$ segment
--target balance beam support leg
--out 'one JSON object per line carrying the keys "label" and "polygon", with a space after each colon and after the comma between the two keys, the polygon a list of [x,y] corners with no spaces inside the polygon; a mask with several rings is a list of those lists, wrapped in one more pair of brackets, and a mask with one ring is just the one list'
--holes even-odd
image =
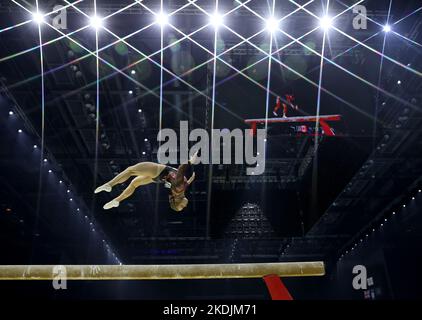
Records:
{"label": "balance beam support leg", "polygon": [[272,300],[293,300],[293,299],[288,290],[285,286],[281,279],[281,278],[276,275],[268,275],[264,277],[263,278],[263,279],[265,283],[270,294]]}

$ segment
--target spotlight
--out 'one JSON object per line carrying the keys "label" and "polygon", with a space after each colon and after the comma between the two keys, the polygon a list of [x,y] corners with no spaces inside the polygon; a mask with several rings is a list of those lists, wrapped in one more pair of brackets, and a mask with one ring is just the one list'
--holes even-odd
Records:
{"label": "spotlight", "polygon": [[144,151],[143,150],[142,155],[145,155],[147,153]]}
{"label": "spotlight", "polygon": [[407,206],[404,204],[403,207],[404,208]]}
{"label": "spotlight", "polygon": [[45,158],[43,161],[46,163],[48,160]]}
{"label": "spotlight", "polygon": [[321,18],[320,19],[320,27],[325,31],[326,31],[330,28],[332,27],[332,18],[329,17],[329,16],[325,16]]}
{"label": "spotlight", "polygon": [[18,129],[18,133],[22,133],[23,132],[22,129]]}
{"label": "spotlight", "polygon": [[90,19],[90,26],[97,30],[101,28],[103,25],[103,21],[100,17],[96,16],[92,16]]}
{"label": "spotlight", "polygon": [[9,115],[14,115],[14,112],[13,111],[9,111]]}
{"label": "spotlight", "polygon": [[53,173],[52,172],[51,168],[50,170],[48,170],[49,173]]}
{"label": "spotlight", "polygon": [[33,148],[36,149],[39,147],[37,145],[33,145]]}
{"label": "spotlight", "polygon": [[71,201],[73,201],[73,198],[68,199]]}
{"label": "spotlight", "polygon": [[134,71],[133,69],[131,72],[132,75],[135,75],[136,73],[135,69]]}
{"label": "spotlight", "polygon": [[62,184],[63,182],[64,181],[60,180],[59,183]]}
{"label": "spotlight", "polygon": [[134,91],[130,90],[128,91],[129,95],[132,95],[134,93],[132,92]]}
{"label": "spotlight", "polygon": [[401,80],[398,80],[397,83],[399,85],[401,85],[402,81],[401,83]]}
{"label": "spotlight", "polygon": [[75,209],[79,212],[80,210],[80,208]]}
{"label": "spotlight", "polygon": [[148,139],[146,138],[143,140],[146,142],[148,142]]}
{"label": "spotlight", "polygon": [[217,28],[223,24],[223,17],[217,12],[214,13],[214,14],[210,16],[210,24],[214,26],[214,28]]}
{"label": "spotlight", "polygon": [[34,12],[32,15],[32,20],[38,24],[44,23],[45,21],[44,15],[42,13],[38,12]]}
{"label": "spotlight", "polygon": [[391,31],[391,26],[387,24],[387,26],[386,24],[383,28],[383,31],[387,33]]}
{"label": "spotlight", "polygon": [[168,24],[168,16],[165,12],[161,11],[155,15],[155,22],[161,26],[162,27],[163,27]]}
{"label": "spotlight", "polygon": [[67,193],[70,193],[70,190],[68,188]]}
{"label": "spotlight", "polygon": [[267,31],[271,32],[271,33],[275,32],[278,28],[278,20],[273,17],[271,17],[266,20],[266,27]]}
{"label": "spotlight", "polygon": [[138,113],[142,113],[142,109],[138,109]]}
{"label": "spotlight", "polygon": [[418,191],[420,194],[422,191],[420,188]]}

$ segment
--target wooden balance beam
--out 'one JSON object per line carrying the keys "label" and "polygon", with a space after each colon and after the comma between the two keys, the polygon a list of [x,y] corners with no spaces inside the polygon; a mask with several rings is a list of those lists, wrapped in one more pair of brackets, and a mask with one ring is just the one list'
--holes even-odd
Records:
{"label": "wooden balance beam", "polygon": [[218,279],[241,278],[264,278],[269,275],[281,277],[290,277],[321,276],[325,275],[325,267],[323,261],[317,261],[313,262],[298,262],[264,263],[226,264],[202,264],[180,265],[66,265],[62,266],[48,265],[0,265],[0,280],[55,280],[59,275],[69,280],[154,280],[177,279]]}
{"label": "wooden balance beam", "polygon": [[254,135],[256,134],[257,124],[274,123],[299,123],[318,122],[323,130],[326,136],[335,136],[335,135],[328,124],[328,122],[335,122],[341,120],[341,115],[324,115],[319,117],[313,116],[306,116],[288,117],[284,118],[282,117],[276,118],[272,118],[264,119],[266,118],[256,119],[246,119],[245,122],[250,125]]}

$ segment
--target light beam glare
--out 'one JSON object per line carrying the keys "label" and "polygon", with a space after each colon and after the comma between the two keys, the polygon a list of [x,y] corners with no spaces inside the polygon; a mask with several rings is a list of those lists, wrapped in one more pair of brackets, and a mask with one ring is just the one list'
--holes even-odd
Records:
{"label": "light beam glare", "polygon": [[90,26],[96,30],[96,32],[101,28],[103,27],[104,23],[102,18],[97,16],[96,12],[94,15],[95,16],[90,17]]}
{"label": "light beam glare", "polygon": [[[317,87],[318,89],[318,84],[317,84],[308,78],[304,76],[275,58],[271,57],[273,59],[284,67],[309,83]],[[372,120],[372,116],[361,110],[352,104],[349,103],[324,88],[322,88],[323,91],[338,99],[355,110],[363,114],[369,116]],[[289,34],[285,32],[281,29],[279,29],[282,33],[286,35],[291,39],[300,44],[307,49],[317,55],[321,56],[318,52],[307,46],[293,37]],[[254,44],[248,41],[248,45],[249,44],[259,51],[266,55],[261,61],[268,57],[267,53],[260,48]],[[347,70],[339,66],[338,67],[363,81],[374,87],[376,87],[372,83],[360,78],[354,74]],[[224,27],[229,30],[236,35],[242,39],[245,39],[240,35],[227,26]],[[385,93],[397,99],[401,100],[402,103],[409,105],[409,103],[389,93]],[[247,5],[242,5],[249,11],[253,12]],[[258,14],[256,12],[255,15],[259,17],[263,20],[266,20]],[[324,57],[324,60],[330,61],[328,58]],[[333,62],[330,62],[336,65],[338,65]],[[223,60],[224,64],[226,62]]]}
{"label": "light beam glare", "polygon": [[[38,226],[38,222],[41,206],[41,198],[43,183],[43,163],[45,143],[45,80],[43,75],[41,78],[41,139],[40,162],[39,166],[40,170],[39,174],[38,191],[36,207],[36,217],[35,224],[34,228],[35,230],[34,234],[37,233]],[[38,23],[39,46],[40,64],[40,71],[42,75],[44,74],[44,58],[42,42],[42,22]],[[36,11],[39,15],[39,5],[38,0],[36,0]]]}
{"label": "light beam glare", "polygon": [[[333,25],[332,28],[334,30],[345,36],[351,40],[355,42],[360,44],[362,46],[378,55],[382,56],[382,53],[371,47],[351,36],[339,29]],[[384,54],[384,58],[401,67],[419,76],[422,76],[422,73],[407,66]],[[317,16],[312,12],[305,8],[301,8],[303,10],[312,16],[318,19],[318,16]],[[291,0],[289,0],[293,3],[298,6],[300,5],[295,2],[295,1]]]}
{"label": "light beam glare", "polygon": [[[95,54],[85,48],[89,53],[74,60],[59,66],[55,68],[48,71],[47,74],[60,70],[70,65],[83,60]],[[99,52],[103,51],[116,44],[135,35],[144,30],[152,26],[155,23],[152,23],[128,35],[105,46],[99,50]],[[21,81],[10,86],[7,88],[14,88],[31,81],[35,80],[41,76],[37,75],[23,81]],[[135,82],[135,84],[143,88],[146,92],[146,94],[151,94],[158,97],[155,93],[155,89],[152,91],[134,79],[128,77],[131,81]],[[122,69],[125,70],[134,66],[142,62],[148,58],[142,58],[137,61],[133,63]],[[184,37],[172,43],[163,48],[164,50],[173,46],[185,39]],[[191,36],[204,29],[209,25],[206,25],[190,33],[190,37]],[[107,79],[121,72],[119,71],[115,72],[101,79]],[[183,9],[186,5],[170,13],[169,16]],[[159,50],[152,53],[147,57],[151,57],[161,52]],[[69,35],[74,33],[73,32],[66,35],[62,33],[63,35],[59,38],[65,38],[69,36]],[[72,94],[75,94],[80,91],[79,89],[72,91]],[[86,88],[90,87],[91,85],[96,83],[93,83],[86,85]],[[164,101],[170,105],[172,104],[168,101]],[[86,26],[80,29],[84,29],[90,26]],[[55,99],[51,100],[55,102]],[[79,8],[74,8],[77,10]],[[88,15],[85,16],[89,17]]]}
{"label": "light beam glare", "polygon": [[[164,44],[164,26],[168,23],[168,19],[165,15],[165,19],[161,19],[160,26],[160,90],[159,111],[159,131],[161,131],[162,127],[163,103],[163,74],[164,52],[163,48]],[[163,0],[160,1],[160,7],[161,5],[160,12],[162,16],[163,14]],[[161,139],[160,141],[160,146],[161,144]]]}
{"label": "light beam glare", "polygon": [[[218,45],[217,47],[218,28],[222,23],[222,19],[218,13],[218,0],[216,0],[216,4],[215,11],[213,18],[211,18],[214,28],[214,41],[213,64],[213,70],[212,89],[211,112],[211,125],[210,129],[211,139],[210,138],[211,144],[210,157],[214,156],[212,151],[214,144],[214,135],[212,134],[214,126],[215,103],[216,83],[216,77],[217,51]],[[207,203],[206,222],[206,238],[209,239],[210,235],[210,214],[211,210],[212,188],[213,166],[209,164],[208,181]]]}
{"label": "light beam glare", "polygon": [[266,29],[271,33],[275,32],[278,28],[279,23],[277,19],[276,19],[272,16],[267,19],[265,25],[266,23]]}
{"label": "light beam glare", "polygon": [[[248,76],[242,73],[245,70],[249,69],[254,65],[268,58],[268,54],[260,48],[254,44],[248,41],[240,35],[231,30],[229,27],[225,26],[228,29],[233,32],[239,37],[261,52],[265,54],[265,57],[256,62],[240,71],[226,62],[224,59],[218,59],[222,62],[243,76],[251,81],[256,84],[264,90],[266,90],[265,86],[264,86],[252,79]],[[372,116],[361,110],[352,104],[351,104],[324,88],[322,90],[353,109],[371,118],[372,120]],[[309,79],[298,73],[294,70],[277,59],[273,58],[278,63],[289,70],[305,80],[314,86],[318,88],[318,84],[317,84]],[[302,44],[298,39],[304,37],[318,29],[318,27],[305,34],[297,39],[295,39],[289,35],[293,40],[291,43],[285,46],[277,51],[272,54],[274,54],[281,51],[286,47],[296,42]],[[192,39],[189,39],[193,42],[202,48],[207,51],[203,46]],[[180,30],[175,30],[177,31],[183,34]],[[315,52],[316,54],[320,53]],[[201,10],[203,9],[199,8]]]}
{"label": "light beam glare", "polygon": [[[20,56],[25,54],[39,49],[41,45],[37,45],[31,48],[27,49],[26,49],[20,52],[15,53],[11,55],[4,57],[0,59],[0,63]],[[49,41],[42,44],[43,47],[52,44],[65,38],[65,36],[60,36],[60,37],[50,40]],[[78,29],[67,34],[69,36],[70,36],[79,32],[87,28],[89,28],[89,26],[85,26]]]}
{"label": "light beam glare", "polygon": [[419,7],[419,8],[407,15],[393,23],[395,25],[401,22],[411,16],[417,13],[422,10],[422,7]]}
{"label": "light beam glare", "polygon": [[[95,29],[95,41],[96,55],[95,53],[96,61],[96,119],[95,142],[95,149],[94,170],[93,189],[95,189],[97,185],[98,162],[99,140],[100,115],[100,75],[99,62],[100,64],[99,55],[99,29],[103,27],[103,22],[101,18],[97,14],[97,2],[98,1],[94,0],[94,16],[90,19],[91,24]],[[96,208],[94,202],[95,198],[96,197],[92,197],[92,209]]]}
{"label": "light beam glare", "polygon": [[6,27],[2,29],[0,29],[0,33],[8,31],[19,27],[27,24],[31,22],[32,22],[32,20],[28,20],[23,22],[7,27]]}

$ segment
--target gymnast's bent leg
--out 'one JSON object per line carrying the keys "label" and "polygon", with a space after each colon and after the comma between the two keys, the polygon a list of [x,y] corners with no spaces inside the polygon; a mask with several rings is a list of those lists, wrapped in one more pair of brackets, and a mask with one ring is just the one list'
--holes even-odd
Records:
{"label": "gymnast's bent leg", "polygon": [[139,176],[132,180],[128,187],[117,197],[103,206],[104,209],[110,209],[114,207],[118,207],[121,201],[131,196],[138,187],[142,185],[146,185],[152,183],[153,181],[152,177]]}
{"label": "gymnast's bent leg", "polygon": [[164,165],[151,162],[142,162],[135,165],[129,167],[108,182],[97,188],[93,193],[98,193],[103,191],[110,192],[115,185],[123,183],[133,176],[141,176],[154,178],[160,174],[165,167]]}

